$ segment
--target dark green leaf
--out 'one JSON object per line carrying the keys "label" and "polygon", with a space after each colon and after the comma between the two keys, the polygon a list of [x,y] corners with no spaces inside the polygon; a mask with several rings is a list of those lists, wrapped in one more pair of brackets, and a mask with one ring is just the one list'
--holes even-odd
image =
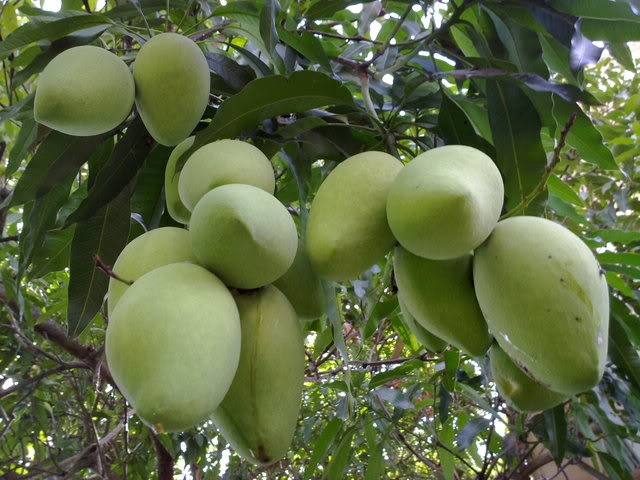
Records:
{"label": "dark green leaf", "polygon": [[4,174],[7,178],[11,176],[19,169],[21,163],[26,157],[30,147],[36,138],[37,134],[38,126],[37,122],[32,118],[26,118],[22,123],[21,127],[12,149],[9,154],[8,162]]}
{"label": "dark green leaf", "polygon": [[554,408],[547,410],[543,413],[547,435],[550,443],[549,448],[557,464],[560,464],[565,454],[567,438],[567,426],[564,405],[561,404]]}
{"label": "dark green leaf", "polygon": [[539,35],[539,39],[543,50],[543,58],[550,69],[560,74],[571,84],[577,85],[578,81],[574,73],[570,67],[569,60],[570,50],[553,37],[543,35]]}
{"label": "dark green leaf", "polygon": [[635,72],[636,68],[635,67],[633,56],[629,47],[626,43],[618,42],[607,42],[607,49],[612,56],[626,69],[630,71]]}
{"label": "dark green leaf", "polygon": [[232,43],[228,43],[227,46],[239,52],[244,58],[254,71],[258,77],[264,77],[272,75],[273,73],[269,67],[259,58],[248,50]]}
{"label": "dark green leaf", "polygon": [[335,13],[345,9],[349,6],[360,3],[367,3],[374,0],[316,0],[305,13],[305,16],[310,19],[320,19],[332,17]]}
{"label": "dark green leaf", "polygon": [[129,201],[130,191],[126,187],[109,203],[103,206],[90,217],[77,223],[71,247],[67,318],[69,335],[76,336],[82,332],[100,310],[108,287],[109,277],[95,266],[95,255],[106,265],[113,265],[118,255],[127,243],[130,221]]}
{"label": "dark green leaf", "polygon": [[306,478],[315,478],[314,475],[317,465],[324,459],[330,446],[334,441],[335,438],[342,426],[342,421],[338,418],[335,417],[329,421],[316,441],[309,459],[309,464],[306,470],[307,474]]}
{"label": "dark green leaf", "polygon": [[65,178],[71,174],[75,174],[102,142],[104,136],[78,137],[66,135],[53,130],[40,145],[19,180],[12,197],[11,205],[18,205],[43,196],[56,186]]}
{"label": "dark green leaf", "polygon": [[640,357],[636,346],[631,343],[625,329],[625,325],[623,315],[629,315],[621,309],[612,309],[611,321],[609,329],[609,355],[616,366],[629,380],[635,387],[636,389],[640,389]]}
{"label": "dark green leaf", "polygon": [[457,103],[453,101],[445,91],[443,91],[442,102],[438,116],[438,126],[440,134],[444,139],[447,144],[467,145],[484,151],[492,157],[495,153],[490,144],[482,138],[477,135],[471,122],[463,110],[458,107]]}
{"label": "dark green leaf", "polygon": [[445,387],[443,383],[441,383],[438,389],[438,395],[439,399],[438,404],[438,414],[440,422],[444,423],[448,419],[450,412],[450,407],[452,403],[453,399],[450,393]]}
{"label": "dark green leaf", "polygon": [[108,24],[113,24],[113,21],[107,17],[100,15],[93,15],[85,14],[64,18],[50,22],[32,21],[25,24],[10,34],[4,41],[0,42],[0,58],[5,58],[13,51],[34,42],[45,39],[54,40],[73,32],[94,26]]}
{"label": "dark green leaf", "polygon": [[423,366],[423,362],[417,359],[415,360],[408,361],[393,369],[374,375],[369,382],[369,388],[372,390],[392,380],[405,377],[413,371]]}
{"label": "dark green leaf", "polygon": [[617,20],[610,21],[604,20],[584,19],[581,24],[581,31],[587,37],[592,40],[599,40],[616,43],[638,41],[640,40],[640,23],[631,21]]}
{"label": "dark green leaf", "polygon": [[605,242],[610,242],[626,244],[628,243],[640,241],[640,232],[627,231],[623,230],[611,229],[609,230],[597,230],[589,233],[589,238],[598,238]]}
{"label": "dark green leaf", "polygon": [[478,435],[488,428],[492,421],[493,420],[481,417],[477,417],[469,420],[462,429],[458,432],[456,441],[459,449],[462,450],[466,450],[473,442]]}
{"label": "dark green leaf", "polygon": [[412,409],[414,408],[414,405],[404,393],[400,390],[392,388],[379,388],[373,392],[380,400],[391,403],[395,408],[403,410]]}
{"label": "dark green leaf", "polygon": [[625,20],[634,21],[640,23],[640,18],[634,14],[629,5],[619,2],[595,0],[582,0],[578,1],[570,0],[552,0],[548,3],[555,9],[578,17],[595,19],[618,20]]}
{"label": "dark green leaf", "polygon": [[206,52],[205,55],[210,69],[217,74],[231,87],[236,91],[240,91],[246,84],[255,78],[255,77],[252,73],[251,69],[247,70],[248,67],[244,67],[240,65],[232,59],[227,56],[218,53],[210,52]]}
{"label": "dark green leaf", "polygon": [[32,269],[28,274],[29,279],[39,278],[51,272],[62,270],[68,266],[71,244],[74,234],[74,226],[66,229],[47,232],[41,247],[35,251],[32,261]]}
{"label": "dark green leaf", "polygon": [[278,0],[264,0],[260,16],[260,21],[259,28],[261,37],[274,64],[278,66],[279,70],[284,74],[282,60],[276,51],[276,47],[279,42],[278,32],[276,28],[276,21],[280,10],[280,6]]}
{"label": "dark green leaf", "polygon": [[585,204],[582,200],[574,190],[570,186],[565,183],[557,176],[552,174],[547,181],[547,187],[550,193],[560,198],[565,201],[579,206]]}
{"label": "dark green leaf", "polygon": [[345,469],[349,460],[352,446],[352,441],[355,433],[355,429],[353,427],[346,431],[334,452],[331,460],[325,470],[325,475],[328,480],[340,480],[345,478]]}
{"label": "dark green leaf", "polygon": [[299,34],[287,31],[282,28],[278,30],[281,40],[299,53],[311,62],[318,64],[327,74],[332,72],[331,64],[322,43],[319,39],[309,32],[303,32]]}
{"label": "dark green leaf", "polygon": [[120,194],[130,183],[142,166],[153,144],[140,118],[136,117],[134,121],[129,125],[123,137],[118,141],[108,162],[99,172],[95,181],[95,185],[91,188],[87,197],[71,215],[66,220],[65,226],[92,217],[98,210]]}
{"label": "dark green leaf", "polygon": [[620,252],[604,252],[598,254],[597,257],[600,263],[605,264],[618,264],[636,266],[640,266],[640,253]]}
{"label": "dark green leaf", "polygon": [[546,167],[546,155],[541,142],[540,136],[541,122],[534,106],[525,94],[517,87],[507,82],[491,80],[487,82],[487,93],[489,114],[496,153],[496,162],[501,171],[504,180],[506,201],[504,210],[509,211],[515,207],[536,188]]}
{"label": "dark green leaf", "polygon": [[131,212],[140,215],[148,229],[158,228],[154,223],[154,219],[158,220],[164,205],[163,186],[164,188],[164,175],[167,161],[173,149],[158,144],[151,151],[145,160],[143,165],[137,177],[134,191],[131,200]]}

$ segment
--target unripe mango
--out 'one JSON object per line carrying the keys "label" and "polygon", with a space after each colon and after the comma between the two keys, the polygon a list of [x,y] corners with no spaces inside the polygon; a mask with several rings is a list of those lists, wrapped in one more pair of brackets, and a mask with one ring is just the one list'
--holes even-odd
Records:
{"label": "unripe mango", "polygon": [[214,413],[213,420],[225,438],[239,455],[254,464],[266,465],[277,461],[285,455],[291,443],[295,431],[300,408],[305,369],[304,338],[295,311],[284,295],[276,287],[268,286],[257,291],[243,292],[234,296],[241,316],[242,342],[240,362],[233,382],[221,405]]}
{"label": "unripe mango", "polygon": [[137,55],[133,67],[133,74],[136,90],[135,102],[143,123],[153,138],[162,145],[174,146],[186,139],[191,133],[201,118],[208,103],[210,87],[210,74],[206,58],[195,42],[184,36],[174,33],[161,33],[153,37],[144,44]]}
{"label": "unripe mango", "polygon": [[40,74],[34,100],[34,117],[36,121],[53,129],[69,135],[80,136],[91,136],[108,132],[124,121],[131,111],[134,102],[135,88],[133,78],[128,67],[119,57],[107,50],[94,46],[79,46],[68,49],[55,57]]}
{"label": "unripe mango", "polygon": [[475,296],[472,277],[472,260],[470,254],[450,260],[431,260],[419,257],[398,246],[394,254],[394,266],[397,286],[409,311],[414,315],[416,321],[435,335],[470,355],[477,356],[484,355],[491,345],[492,339]]}
{"label": "unripe mango", "polygon": [[475,148],[459,145],[451,145],[430,150],[415,157],[396,178],[390,189],[387,204],[387,214],[390,228],[400,244],[414,255],[437,260],[456,258],[469,253],[486,239],[498,221],[503,203],[504,187],[499,170],[488,156]]}
{"label": "unripe mango", "polygon": [[287,272],[275,281],[273,283],[287,298],[291,303],[301,320],[313,320],[324,314],[324,297],[322,281],[314,270],[308,258],[303,240],[299,239],[298,246],[294,260]]}
{"label": "unripe mango", "polygon": [[499,393],[508,404],[522,412],[536,412],[551,408],[565,401],[570,396],[549,390],[535,381],[519,368],[495,342],[490,349],[490,366],[493,379]]}
{"label": "unripe mango", "polygon": [[447,347],[448,343],[430,332],[414,319],[415,318],[410,312],[400,293],[398,292],[397,296],[402,316],[404,323],[414,335],[420,344],[424,346],[428,350],[432,352],[441,352]]}
{"label": "unripe mango", "polygon": [[234,377],[240,357],[241,335],[238,309],[230,292],[216,276],[200,266],[187,263],[176,263],[160,267],[142,276],[125,292],[110,318],[106,334],[106,357],[111,374],[121,392],[144,421],[158,432],[181,431],[198,425],[208,419],[224,398]]}
{"label": "unripe mango", "polygon": [[218,275],[229,286],[244,289],[252,289],[267,285],[283,275],[293,263],[297,248],[297,233],[295,224],[288,211],[274,196],[255,186],[240,184],[230,184],[218,187],[205,194],[192,212],[190,227],[190,235],[193,252],[199,263]]}
{"label": "unripe mango", "polygon": [[542,218],[522,216],[500,221],[489,238],[476,252],[474,259],[474,281],[478,300],[492,333],[505,352],[534,379],[551,390],[570,395],[590,389],[598,383],[604,371],[608,340],[609,302],[607,282],[592,252],[577,236],[563,226]]}
{"label": "unripe mango", "polygon": [[389,228],[386,217],[386,204],[387,194],[392,182],[403,167],[402,163],[388,153],[372,151],[355,155],[343,161],[330,173],[319,188],[311,207],[307,225],[307,253],[314,268],[321,276],[338,281],[355,279],[364,271],[386,254],[396,242]]}
{"label": "unripe mango", "polygon": [[[170,227],[162,227],[147,232],[134,239],[122,250],[111,270],[121,279],[130,282],[135,281],[144,274],[164,265],[181,262],[195,262],[195,258],[192,253],[190,240],[188,231],[182,228]],[[129,287],[127,283],[110,277],[107,299],[108,305],[109,318],[120,298]]]}
{"label": "unripe mango", "polygon": [[176,221],[183,224],[188,224],[190,219],[191,211],[184,204],[180,198],[178,189],[179,185],[180,172],[176,172],[176,165],[178,160],[194,143],[195,137],[191,136],[178,144],[173,150],[168,160],[165,170],[165,199],[168,211],[171,217]]}
{"label": "unripe mango", "polygon": [[275,192],[275,177],[273,168],[268,158],[256,147],[240,140],[224,139],[207,144],[195,151],[188,159],[180,173],[179,186],[180,199],[191,212],[197,203],[207,192],[220,185],[238,183],[252,185],[262,189],[271,194]]}

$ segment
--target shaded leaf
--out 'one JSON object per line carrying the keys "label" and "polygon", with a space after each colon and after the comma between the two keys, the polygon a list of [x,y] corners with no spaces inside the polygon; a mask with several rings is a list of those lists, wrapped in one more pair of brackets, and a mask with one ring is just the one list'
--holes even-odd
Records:
{"label": "shaded leaf", "polygon": [[622,252],[604,252],[596,255],[600,263],[605,264],[619,264],[635,266],[640,266],[640,253]]}
{"label": "shaded leaf", "polygon": [[374,0],[316,0],[305,13],[305,16],[310,19],[316,19],[331,18],[336,13],[347,8],[348,6],[361,3],[367,3]]}
{"label": "shaded leaf", "polygon": [[423,362],[417,359],[415,360],[411,360],[404,363],[397,367],[387,371],[379,373],[373,376],[369,382],[369,388],[372,390],[392,380],[405,377],[410,373],[423,366]]}
{"label": "shaded leaf", "polygon": [[299,53],[313,63],[319,64],[325,72],[330,73],[332,70],[328,55],[325,51],[322,43],[319,39],[309,32],[293,33],[282,28],[278,30],[281,40]]}
{"label": "shaded leaf", "polygon": [[566,418],[563,404],[543,412],[543,416],[547,434],[550,442],[549,448],[557,465],[561,463],[565,453],[567,440],[567,427]]}
{"label": "shaded leaf", "polygon": [[353,427],[346,431],[337,447],[333,453],[332,458],[325,470],[325,475],[328,480],[334,480],[343,479],[345,476],[345,469],[349,460],[352,447],[353,438],[356,431]]}
{"label": "shaded leaf", "polygon": [[586,66],[596,64],[602,55],[603,47],[599,47],[592,43],[593,38],[588,38],[584,36],[580,28],[576,27],[574,35],[571,42],[570,59],[570,66],[573,72],[581,72]]}
{"label": "shaded leaf", "polygon": [[309,474],[306,478],[314,478],[313,475],[320,461],[322,461],[326,455],[329,448],[340,430],[342,426],[342,421],[338,418],[335,417],[330,420],[324,428],[321,434],[318,436],[309,459],[308,467],[304,470]]}
{"label": "shaded leaf", "polygon": [[232,59],[227,56],[213,52],[204,52],[210,70],[219,75],[225,82],[227,84],[236,91],[240,91],[246,84],[255,78],[251,70],[246,67],[240,65]]}
{"label": "shaded leaf", "polygon": [[589,19],[584,19],[581,24],[581,31],[587,37],[592,40],[601,40],[615,43],[638,41],[640,40],[640,24],[636,22],[630,21],[616,20],[612,21]]}
{"label": "shaded leaf", "polygon": [[640,241],[640,232],[612,229],[605,230],[598,230],[588,233],[589,237],[594,238],[598,238],[605,242],[612,242],[625,244]]}
{"label": "shaded leaf", "polygon": [[467,145],[482,150],[492,157],[495,153],[490,144],[482,138],[477,135],[471,122],[463,110],[459,108],[456,102],[450,98],[446,91],[443,91],[442,102],[438,116],[438,124],[439,132],[447,144]]}
{"label": "shaded leaf", "polygon": [[6,168],[4,174],[7,178],[11,176],[19,169],[21,163],[26,157],[30,148],[37,136],[38,124],[33,118],[26,118],[23,122],[14,143],[13,147],[10,152]]}
{"label": "shaded leaf", "polygon": [[39,278],[51,272],[62,270],[68,266],[69,262],[70,249],[74,234],[74,226],[66,229],[47,232],[41,247],[36,250],[33,256],[32,263],[32,269],[29,273],[28,278],[31,279]]}
{"label": "shaded leaf", "polygon": [[456,440],[458,448],[461,450],[465,450],[471,446],[477,436],[490,426],[492,421],[493,420],[481,417],[477,417],[469,420],[462,429],[458,432]]}
{"label": "shaded leaf", "polygon": [[571,203],[575,205],[583,205],[584,203],[577,193],[568,185],[561,180],[558,176],[552,174],[547,180],[547,187],[550,193],[558,197],[567,202]]}

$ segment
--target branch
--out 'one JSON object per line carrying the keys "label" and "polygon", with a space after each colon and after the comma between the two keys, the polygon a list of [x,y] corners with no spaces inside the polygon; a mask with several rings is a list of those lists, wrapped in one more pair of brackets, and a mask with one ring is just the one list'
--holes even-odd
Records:
{"label": "branch", "polygon": [[24,379],[19,383],[0,391],[0,399],[1,399],[21,389],[38,382],[47,377],[65,371],[75,368],[91,368],[83,363],[77,362],[75,363],[71,363],[64,365],[60,365],[54,368],[45,371],[35,376]]}
{"label": "branch", "polygon": [[561,159],[561,151],[566,144],[567,137],[570,130],[573,126],[577,117],[577,113],[575,112],[571,114],[571,115],[560,135],[559,141],[554,151],[552,159],[546,167],[543,175],[537,186],[527,195],[523,198],[521,202],[501,217],[501,220],[508,218],[515,215],[519,212],[524,212],[525,208],[539,195],[543,192],[550,176],[556,166],[557,166]]}
{"label": "branch", "polygon": [[174,461],[170,454],[162,444],[155,433],[150,430],[152,442],[156,451],[157,463],[158,480],[173,480]]}

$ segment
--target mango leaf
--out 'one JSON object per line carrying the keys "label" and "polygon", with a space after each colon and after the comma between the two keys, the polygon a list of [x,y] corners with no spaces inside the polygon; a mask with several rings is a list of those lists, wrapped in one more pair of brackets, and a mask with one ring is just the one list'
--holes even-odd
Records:
{"label": "mango leaf", "polygon": [[580,23],[577,22],[575,32],[571,41],[571,45],[569,63],[571,69],[576,73],[581,72],[586,66],[596,64],[602,55],[603,47],[597,46],[588,38],[583,34],[580,28]]}
{"label": "mango leaf", "polygon": [[584,205],[584,203],[575,191],[570,186],[565,183],[557,176],[552,174],[547,180],[547,184],[546,185],[550,193],[565,201],[575,205]]}
{"label": "mango leaf", "polygon": [[322,461],[326,455],[329,448],[340,430],[342,426],[342,422],[339,418],[335,417],[330,420],[324,428],[321,434],[318,436],[309,459],[309,464],[305,470],[309,475],[305,478],[315,478],[313,475],[320,461]]}
{"label": "mango leaf", "polygon": [[31,21],[23,25],[9,35],[5,40],[0,42],[0,59],[7,57],[13,51],[21,48],[31,43],[41,40],[55,40],[73,32],[98,25],[112,25],[113,21],[107,17],[100,15],[87,15],[77,15],[49,22],[35,21]]}
{"label": "mango leaf", "polygon": [[205,52],[205,56],[210,70],[219,75],[225,82],[228,85],[236,91],[240,91],[246,84],[255,78],[251,70],[247,70],[248,67],[239,65],[239,64],[229,57],[215,52]]}
{"label": "mango leaf", "polygon": [[11,200],[11,205],[18,205],[43,196],[71,174],[75,174],[99,146],[104,137],[100,136],[80,137],[66,135],[53,130],[42,143],[28,164],[17,184]]}
{"label": "mango leaf", "polygon": [[131,212],[141,216],[146,227],[152,229],[158,226],[155,222],[159,221],[159,218],[164,208],[164,198],[163,193],[165,168],[169,157],[173,149],[170,147],[163,146],[158,144],[151,150],[138,174],[130,203],[131,207]]}
{"label": "mango leaf", "polygon": [[495,152],[491,145],[481,137],[477,135],[471,121],[455,101],[450,98],[446,91],[443,91],[442,102],[438,116],[438,126],[440,135],[444,138],[447,144],[467,145],[481,150],[493,157]]}
{"label": "mango leaf", "polygon": [[554,408],[544,411],[543,416],[545,425],[550,444],[549,449],[551,452],[556,463],[559,465],[564,457],[567,441],[567,423],[563,405],[561,404]]}
{"label": "mango leaf", "polygon": [[26,158],[30,147],[33,143],[37,136],[38,124],[33,118],[26,118],[23,122],[14,143],[13,147],[10,152],[6,168],[4,174],[7,178],[13,175],[20,166],[22,160]]}
{"label": "mango leaf", "polygon": [[570,67],[569,62],[570,50],[553,37],[543,35],[539,35],[539,39],[543,50],[543,59],[549,68],[563,76],[570,84],[579,85],[578,81],[573,70]]}
{"label": "mango leaf", "polygon": [[584,19],[581,24],[581,31],[587,37],[592,40],[599,40],[618,43],[623,42],[631,42],[640,40],[640,24],[633,21],[616,20],[610,21],[604,20]]}
{"label": "mango leaf", "polygon": [[456,438],[456,442],[459,450],[465,450],[470,447],[477,436],[488,428],[492,421],[493,420],[482,417],[476,417],[471,419],[470,419],[458,433]]}
{"label": "mango leaf", "polygon": [[107,163],[99,172],[93,186],[89,191],[87,198],[83,200],[76,210],[67,217],[65,226],[91,217],[102,207],[107,204],[124,190],[135,176],[146,158],[153,143],[148,135],[140,117],[136,117],[127,128],[126,132],[116,145]]}
{"label": "mango leaf", "polygon": [[29,279],[40,278],[51,272],[63,270],[69,263],[70,249],[74,234],[74,227],[61,230],[55,230],[47,232],[41,247],[35,251],[32,261],[32,268],[28,275]]}
{"label": "mango leaf", "polygon": [[328,55],[325,51],[322,42],[316,36],[306,31],[299,34],[287,31],[283,28],[279,28],[278,32],[281,40],[299,53],[311,62],[319,65],[327,73],[331,73],[332,70]]}
{"label": "mango leaf", "polygon": [[609,331],[609,354],[614,363],[624,374],[635,387],[636,389],[640,389],[640,357],[638,353],[637,347],[630,342],[623,326],[623,321],[621,317],[625,313],[621,311],[613,309]]}
{"label": "mango leaf", "polygon": [[591,238],[598,238],[605,242],[610,242],[626,244],[633,242],[640,242],[640,232],[628,231],[624,230],[609,229],[605,230],[597,230],[589,233],[588,236]]}
{"label": "mango leaf", "polygon": [[556,95],[553,95],[553,115],[556,120],[559,129],[562,129],[574,112],[577,116],[568,134],[566,140],[569,145],[577,149],[583,160],[596,165],[604,169],[618,170],[618,167],[610,150],[604,145],[602,136],[588,117],[577,104],[568,102]]}
{"label": "mango leaf", "polygon": [[307,71],[298,71],[287,77],[277,75],[257,79],[250,82],[242,91],[225,101],[218,110],[209,126],[197,134],[194,144],[177,162],[176,169],[180,170],[191,153],[206,144],[222,138],[234,138],[240,135],[243,130],[256,127],[260,121],[274,116],[300,112],[328,105],[345,104],[353,104],[353,98],[348,89],[339,82],[319,72]]}
{"label": "mango leaf", "polygon": [[336,13],[347,8],[348,6],[361,3],[368,3],[374,0],[316,0],[305,13],[305,17],[309,19],[318,19],[331,18]]}
{"label": "mango leaf", "polygon": [[273,64],[276,66],[279,72],[284,73],[284,64],[282,59],[276,51],[276,47],[279,43],[279,39],[278,32],[276,28],[276,22],[280,9],[280,3],[276,0],[264,0],[260,15],[259,26],[260,35],[262,39]]}
{"label": "mango leaf", "polygon": [[621,2],[616,2],[596,0],[581,0],[577,2],[573,0],[551,0],[549,3],[551,7],[559,11],[573,15],[577,17],[597,19],[616,20],[634,20],[640,23],[640,17],[636,17],[629,5]]}
{"label": "mango leaf", "polygon": [[353,437],[356,431],[354,426],[346,431],[337,447],[333,453],[332,459],[326,467],[325,472],[326,478],[331,479],[339,479],[345,477],[344,471],[347,465],[351,453]]}
{"label": "mango leaf", "polygon": [[606,46],[610,54],[626,69],[634,73],[636,70],[632,53],[627,43],[619,42],[608,42]]}
{"label": "mango leaf", "polygon": [[69,335],[76,336],[81,333],[100,310],[108,287],[109,277],[95,266],[94,256],[98,256],[106,265],[113,265],[118,255],[126,244],[129,232],[130,220],[129,202],[130,188],[125,188],[109,203],[103,206],[90,217],[76,224],[74,237],[71,245],[67,319]]}
{"label": "mango leaf", "polygon": [[618,264],[634,266],[640,266],[640,253],[622,252],[604,252],[598,254],[597,257],[600,263],[605,264]]}
{"label": "mango leaf", "polygon": [[545,152],[540,139],[541,122],[534,106],[525,94],[517,87],[507,82],[491,80],[487,82],[487,95],[489,115],[496,152],[496,162],[502,173],[505,185],[505,210],[510,211],[515,207],[529,194],[536,188],[545,169],[547,161]]}
{"label": "mango leaf", "polygon": [[369,382],[369,388],[372,390],[392,380],[399,378],[403,378],[413,371],[423,366],[423,362],[417,359],[408,361],[390,370],[374,375]]}

